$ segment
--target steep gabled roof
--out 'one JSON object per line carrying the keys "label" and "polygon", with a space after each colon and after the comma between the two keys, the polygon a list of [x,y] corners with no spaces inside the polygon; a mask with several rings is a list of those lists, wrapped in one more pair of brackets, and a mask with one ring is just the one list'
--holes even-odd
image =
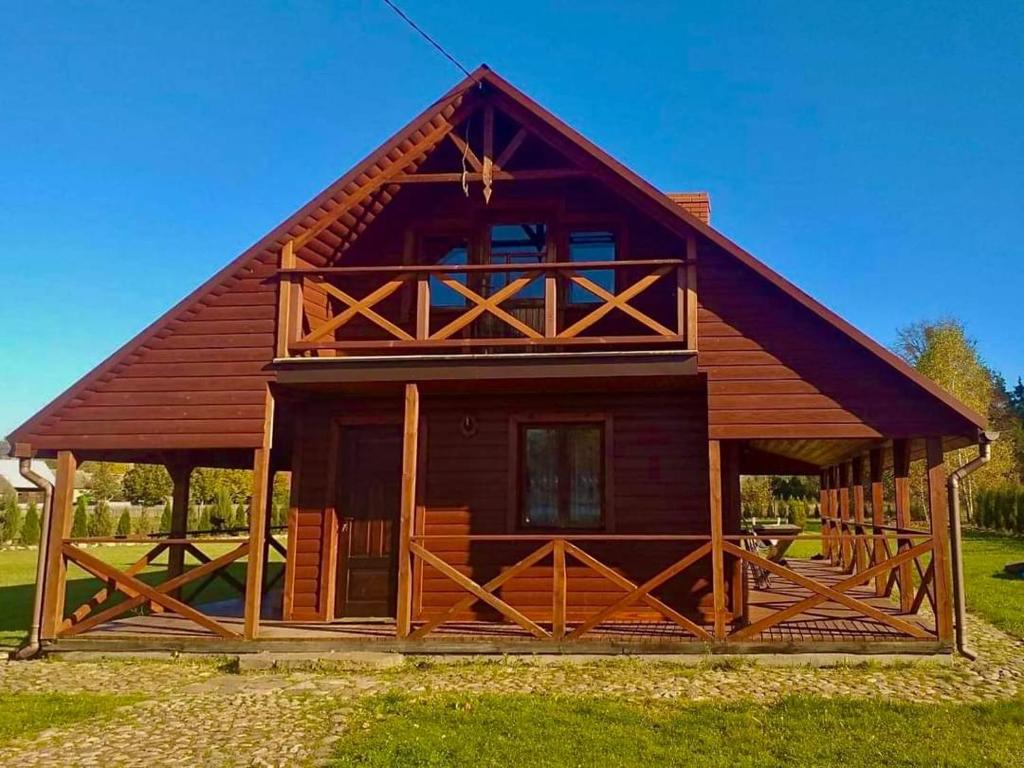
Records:
{"label": "steep gabled roof", "polygon": [[[273,290],[271,277],[281,247],[290,239],[304,241],[303,258],[310,263],[326,262],[338,257],[398,193],[386,180],[399,172],[415,170],[437,143],[458,122],[460,105],[476,89],[485,88],[502,99],[502,107],[519,117],[534,121],[548,128],[548,138],[603,180],[614,183],[617,190],[660,222],[679,231],[695,231],[838,330],[969,423],[983,427],[986,420],[906,364],[902,360],[793,285],[672,198],[658,190],[485,66],[481,66],[421,113],[370,155],[73,385],[11,434],[12,445],[30,443],[34,448],[75,447],[57,440],[54,425],[60,423],[66,410],[84,404],[128,366],[143,362],[167,344],[166,340],[205,312],[242,280],[257,281],[263,290]],[[245,428],[237,432],[240,438],[225,437],[224,447],[254,447],[256,437]],[[270,376],[265,366],[245,373],[252,383],[263,387]],[[124,439],[124,448],[140,447],[139,440]],[[273,359],[273,348],[267,350],[267,365]],[[216,440],[210,437],[204,445],[212,448]],[[106,443],[112,446],[119,442],[108,437]]]}
{"label": "steep gabled roof", "polygon": [[[255,277],[266,282],[266,277],[276,266],[281,246],[287,241],[308,231],[342,204],[346,197],[361,186],[362,182],[386,171],[388,167],[454,113],[464,94],[474,83],[468,78],[446,93],[347,173],[331,184],[295,213],[140,332],[11,433],[9,439],[15,451],[76,447],[82,440],[54,439],[53,425],[61,421],[67,410],[88,402],[93,394],[126,367],[146,358],[148,352],[175,331],[175,326],[189,321],[245,279]],[[199,447],[257,447],[256,434],[244,431],[224,436],[223,445],[206,438]],[[335,222],[323,235],[343,240],[366,222],[343,218]],[[144,445],[125,439],[120,446],[110,439],[103,441],[106,447],[132,449]],[[353,217],[364,216],[377,201],[369,201],[365,207],[355,209]],[[267,347],[266,364],[273,359],[273,344]],[[262,381],[255,382],[261,389],[270,377],[268,371]],[[172,440],[163,446],[175,447]]]}

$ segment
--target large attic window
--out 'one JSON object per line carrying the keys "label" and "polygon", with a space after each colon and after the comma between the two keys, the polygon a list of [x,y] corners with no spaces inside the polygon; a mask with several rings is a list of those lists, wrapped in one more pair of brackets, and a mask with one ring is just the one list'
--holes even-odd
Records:
{"label": "large attic window", "polygon": [[[583,230],[569,232],[569,260],[573,262],[595,262],[616,261],[616,241],[614,232],[601,230]],[[615,271],[607,269],[581,270],[582,276],[610,293],[615,293]],[[569,302],[575,304],[603,303],[604,300],[582,286],[572,282],[569,289]]]}
{"label": "large attic window", "polygon": [[[547,252],[548,228],[544,223],[518,223],[516,224],[496,224],[491,226],[489,258],[491,264],[513,265],[518,264],[535,264],[545,261]],[[515,272],[496,272],[487,275],[486,294],[492,294],[500,290],[513,281],[527,274]],[[538,279],[515,294],[515,299],[543,299],[543,280]]]}
{"label": "large attic window", "polygon": [[[464,265],[468,264],[469,244],[467,238],[450,236],[429,236],[424,239],[425,263],[442,265]],[[460,308],[466,306],[466,298],[442,282],[442,278],[467,285],[467,273],[447,273],[442,275],[432,273],[429,279],[430,289],[430,304],[434,307]]]}

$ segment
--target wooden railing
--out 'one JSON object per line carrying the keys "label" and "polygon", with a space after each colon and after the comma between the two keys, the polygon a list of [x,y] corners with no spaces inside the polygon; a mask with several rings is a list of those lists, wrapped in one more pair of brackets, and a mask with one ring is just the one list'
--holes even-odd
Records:
{"label": "wooden railing", "polygon": [[[570,641],[575,641],[592,632],[600,625],[639,603],[698,639],[710,642],[713,638],[709,631],[655,596],[653,591],[691,568],[711,551],[710,537],[698,535],[631,535],[589,534],[556,536],[544,535],[476,535],[418,534],[411,537],[409,551],[415,565],[417,561],[432,568],[453,582],[468,594],[441,613],[421,623],[408,637],[412,640],[423,638],[447,622],[454,620],[479,601],[484,603],[537,638]],[[477,583],[428,548],[430,542],[455,540],[464,543],[477,542],[539,544],[534,550],[485,583]],[[586,545],[598,542],[607,542],[634,547],[655,543],[677,543],[687,552],[639,585],[585,550]],[[549,558],[552,576],[551,621],[546,628],[496,594],[499,589]],[[569,589],[567,562],[569,558],[623,590],[622,596],[606,606],[594,606],[591,614],[570,628],[566,618]]]}
{"label": "wooden railing", "polygon": [[[221,534],[210,537],[88,537],[66,538],[62,540],[61,555],[66,564],[74,564],[104,584],[98,591],[68,613],[57,630],[57,637],[75,636],[134,611],[144,610],[150,613],[173,613],[223,638],[240,639],[241,635],[213,617],[193,607],[199,597],[216,579],[221,579],[240,595],[245,596],[246,585],[227,570],[230,565],[249,555],[251,546],[248,538]],[[197,565],[177,575],[172,575],[155,585],[141,579],[141,574],[165,552],[175,548],[180,549],[195,560]],[[82,546],[113,543],[153,545],[132,564],[123,569],[114,567]],[[202,546],[211,545],[235,545],[228,551],[213,558],[202,551]],[[286,558],[287,549],[272,536],[268,536],[268,544]],[[282,568],[276,578],[263,585],[263,590],[268,591],[283,573]],[[185,596],[183,587],[197,582],[197,586]],[[114,604],[113,599],[118,592],[126,598]]]}
{"label": "wooden railing", "polygon": [[[631,345],[674,344],[682,348],[696,348],[696,310],[692,271],[683,259],[503,264],[305,268],[284,266],[279,270],[281,285],[278,356],[334,355],[349,352],[420,351],[482,348],[491,351],[568,348],[583,345]],[[632,320],[630,333],[601,331],[601,321],[613,313],[620,313]],[[652,308],[640,309],[634,301],[657,284],[667,284]],[[599,285],[591,276],[599,270],[616,274],[614,290]],[[447,291],[447,302],[431,297],[432,284]],[[524,300],[524,291],[540,282],[544,291]],[[569,301],[574,294],[587,300]],[[460,305],[452,306],[451,298],[457,298]],[[354,332],[356,319],[362,327]]]}
{"label": "wooden railing", "polygon": [[[929,533],[892,534],[901,541],[907,541],[896,553],[855,571],[845,578],[829,584],[810,578],[787,566],[741,547],[743,540],[779,541],[785,539],[822,542],[823,550],[841,544],[833,533],[824,529],[824,517],[822,535],[804,534],[789,536],[743,534],[723,537],[723,551],[752,566],[768,572],[810,592],[809,596],[788,605],[754,622],[733,630],[725,639],[736,641],[752,639],[771,628],[805,613],[826,602],[832,602],[890,628],[900,635],[921,639],[935,639],[935,633],[922,625],[849,594],[851,590],[879,579],[891,581],[900,567],[932,553],[933,541]],[[874,537],[850,532],[848,542],[852,549],[861,546],[867,547]],[[915,609],[899,613],[916,613],[920,605],[915,601]]]}
{"label": "wooden railing", "polygon": [[[902,527],[890,524],[877,524],[867,521],[822,515],[822,554],[836,567],[849,574],[873,572],[876,595],[888,597],[898,587],[901,613],[917,614],[926,599],[933,613],[936,609],[934,558],[934,548],[938,546],[929,530]],[[892,564],[883,572],[877,571],[878,566]]]}
{"label": "wooden railing", "polygon": [[[848,575],[839,571],[833,579],[815,579],[785,564],[767,558],[743,546],[751,540],[777,541],[780,537],[743,534],[723,535],[719,541],[703,535],[515,535],[419,534],[411,536],[409,552],[413,569],[426,564],[468,593],[439,614],[426,618],[408,635],[410,640],[422,639],[448,622],[456,621],[478,602],[484,602],[505,620],[517,624],[536,638],[569,642],[578,640],[640,604],[702,642],[741,642],[762,639],[770,629],[791,620],[798,620],[825,603],[847,610],[847,617],[862,617],[893,632],[893,637],[935,640],[934,630],[905,614],[917,614],[924,599],[935,602],[928,586],[930,566],[922,567],[919,562],[930,555],[934,543],[926,531],[889,534],[900,542],[896,552],[886,551],[886,544],[879,544],[879,560]],[[698,623],[656,597],[654,591],[707,557],[715,564],[714,547],[720,546],[721,559],[730,558],[771,575],[774,583],[763,591],[776,592],[779,580],[796,586],[805,594],[776,605],[774,610],[752,622],[743,619],[736,608],[725,612],[725,598],[714,601],[727,615],[713,617],[709,625]],[[431,541],[462,544],[479,543],[538,545],[531,552],[485,583],[478,583],[429,548]],[[681,556],[639,584],[594,556],[587,545],[602,542],[616,543],[633,551],[653,542],[678,543]],[[623,595],[605,605],[585,607],[582,617],[576,607],[576,619],[570,626],[566,619],[566,603],[569,587],[566,563],[569,558],[619,587]],[[499,589],[519,577],[535,577],[537,568],[551,568],[551,622],[541,622],[527,615],[528,611],[497,595]],[[879,579],[891,588],[902,566],[916,564],[922,581],[907,611],[889,609],[852,590]],[[832,532],[780,538],[832,542]],[[873,536],[852,534],[851,544],[868,546],[874,559]],[[731,625],[716,636],[717,627]]]}

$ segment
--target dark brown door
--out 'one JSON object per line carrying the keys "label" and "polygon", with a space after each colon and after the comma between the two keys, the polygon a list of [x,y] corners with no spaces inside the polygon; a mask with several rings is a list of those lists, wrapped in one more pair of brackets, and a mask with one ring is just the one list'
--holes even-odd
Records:
{"label": "dark brown door", "polygon": [[400,497],[402,436],[400,427],[388,425],[342,426],[339,450],[336,505],[340,532],[335,615],[339,617],[391,617],[395,616],[397,575],[397,543]]}

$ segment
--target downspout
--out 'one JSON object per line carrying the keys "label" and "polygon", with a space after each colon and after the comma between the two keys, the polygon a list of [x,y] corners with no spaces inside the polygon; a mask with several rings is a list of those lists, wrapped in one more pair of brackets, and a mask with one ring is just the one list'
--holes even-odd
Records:
{"label": "downspout", "polygon": [[975,660],[978,654],[967,645],[966,634],[966,614],[962,549],[962,536],[960,516],[960,481],[986,464],[991,459],[991,445],[999,436],[998,432],[984,431],[979,434],[978,442],[979,456],[953,471],[948,478],[948,491],[950,511],[951,557],[955,622],[955,640],[957,649],[960,654],[971,660]]}
{"label": "downspout", "polygon": [[30,458],[21,458],[19,464],[20,475],[43,491],[44,497],[41,521],[41,532],[38,551],[32,619],[27,643],[20,647],[10,654],[9,658],[13,660],[22,660],[34,658],[41,650],[40,635],[46,562],[50,533],[50,526],[54,485],[32,469]]}

